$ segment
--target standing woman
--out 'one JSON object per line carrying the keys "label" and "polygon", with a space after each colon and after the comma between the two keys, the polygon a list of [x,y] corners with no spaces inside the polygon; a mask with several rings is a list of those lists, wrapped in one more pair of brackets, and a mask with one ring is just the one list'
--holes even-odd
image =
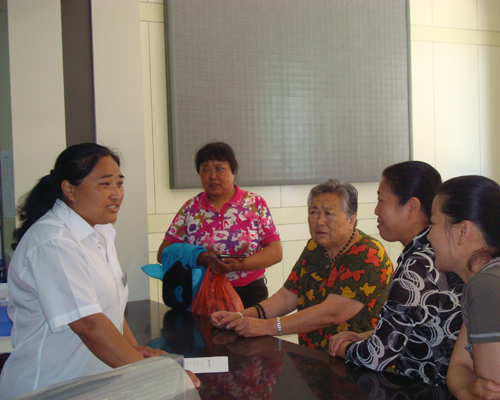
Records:
{"label": "standing woman", "polygon": [[66,380],[102,372],[165,352],[138,345],[124,316],[128,293],[126,277],[119,264],[114,245],[115,231],[111,224],[115,222],[124,196],[123,179],[118,156],[106,147],[91,143],[70,146],[60,154],[51,173],[40,180],[17,209],[22,225],[13,233],[17,242],[8,273],[10,299],[7,313],[13,322],[12,341],[14,349],[3,369],[0,378],[0,398],[4,399]]}
{"label": "standing woman", "polygon": [[[264,275],[265,269],[281,261],[282,253],[280,238],[272,219],[271,214],[264,199],[256,194],[242,190],[234,182],[237,172],[238,164],[233,150],[228,144],[221,142],[213,142],[205,145],[196,153],[195,164],[204,191],[186,202],[174,218],[158,251],[158,262],[161,262],[163,250],[176,242],[205,247],[206,251],[201,253],[196,261],[207,268],[209,264],[215,273],[225,273],[230,282],[240,297],[245,308],[252,306],[267,298],[268,292]],[[232,258],[218,259],[216,254],[241,255],[241,258]]]}
{"label": "standing woman", "polygon": [[486,398],[500,398],[500,314],[499,310],[500,298],[500,186],[490,179],[479,176],[463,176],[448,180],[443,184],[433,204],[432,213],[432,227],[429,239],[436,252],[436,266],[439,271],[453,271],[461,277],[466,284],[463,297],[462,310],[464,322],[451,357],[447,378],[447,383],[451,393],[459,399]]}
{"label": "standing woman", "polygon": [[430,384],[444,384],[449,360],[461,325],[460,302],[463,283],[454,273],[439,274],[434,265],[434,253],[428,242],[429,227],[432,202],[442,181],[439,173],[428,164],[416,161],[409,161],[390,166],[385,169],[378,190],[378,203],[375,209],[380,234],[384,240],[393,242],[398,241],[405,247],[400,256],[386,302],[382,309],[379,322],[374,331],[359,334],[352,332],[343,332],[330,339],[329,354],[339,356],[356,365],[380,371],[389,369],[412,378],[418,378]]}

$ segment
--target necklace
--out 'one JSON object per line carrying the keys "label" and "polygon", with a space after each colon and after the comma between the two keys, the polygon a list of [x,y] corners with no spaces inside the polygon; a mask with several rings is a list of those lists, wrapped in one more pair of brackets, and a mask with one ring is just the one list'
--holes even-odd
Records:
{"label": "necklace", "polygon": [[348,241],[340,251],[336,254],[334,258],[330,258],[326,250],[325,248],[325,256],[329,261],[329,262],[333,264],[337,259],[347,248],[353,239],[355,234],[355,228],[354,228],[351,235],[350,239]]}

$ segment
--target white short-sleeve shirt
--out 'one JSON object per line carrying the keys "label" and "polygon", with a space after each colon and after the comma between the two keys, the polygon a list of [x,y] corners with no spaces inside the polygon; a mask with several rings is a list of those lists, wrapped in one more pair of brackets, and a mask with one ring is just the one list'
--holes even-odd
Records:
{"label": "white short-sleeve shirt", "polygon": [[114,244],[115,230],[110,224],[91,226],[63,202],[58,199],[54,206],[27,231],[16,248],[8,272],[9,301],[8,314],[13,322],[12,341],[14,349],[3,368],[0,378],[0,400],[62,381],[105,371],[111,369],[93,355],[67,324],[93,314],[102,313],[108,317],[119,331],[123,332],[124,312],[128,295],[126,281],[118,261]]}

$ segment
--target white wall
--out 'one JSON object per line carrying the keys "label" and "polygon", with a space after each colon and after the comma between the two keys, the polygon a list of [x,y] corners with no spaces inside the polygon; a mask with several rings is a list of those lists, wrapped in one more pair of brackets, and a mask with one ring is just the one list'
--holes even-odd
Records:
{"label": "white wall", "polygon": [[[462,174],[482,174],[500,181],[500,159],[494,156],[500,151],[500,78],[497,72],[500,68],[500,2],[496,0],[411,0],[410,5],[413,108],[413,133],[414,159],[426,161],[437,168],[445,179]],[[182,203],[201,190],[173,190],[169,188],[167,104],[165,79],[164,31],[162,0],[141,3],[142,58],[143,66],[147,172],[149,237],[150,262],[155,262],[157,249],[170,222]],[[281,186],[246,188],[261,194],[268,203],[282,238],[284,250],[284,260],[266,271],[271,294],[280,288],[309,236],[306,220],[306,197],[311,186]],[[377,183],[355,184],[359,191],[359,228],[379,238],[374,213]],[[158,281],[151,279],[151,298],[161,300],[161,286]],[[396,261],[401,248],[399,244],[385,243],[392,260]]]}

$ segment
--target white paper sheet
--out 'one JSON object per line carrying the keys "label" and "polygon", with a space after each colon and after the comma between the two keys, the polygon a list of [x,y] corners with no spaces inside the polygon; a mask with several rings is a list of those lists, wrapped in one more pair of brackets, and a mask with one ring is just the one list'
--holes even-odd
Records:
{"label": "white paper sheet", "polygon": [[218,356],[216,357],[206,357],[188,358],[184,358],[184,368],[194,373],[217,373],[228,372],[228,356]]}

